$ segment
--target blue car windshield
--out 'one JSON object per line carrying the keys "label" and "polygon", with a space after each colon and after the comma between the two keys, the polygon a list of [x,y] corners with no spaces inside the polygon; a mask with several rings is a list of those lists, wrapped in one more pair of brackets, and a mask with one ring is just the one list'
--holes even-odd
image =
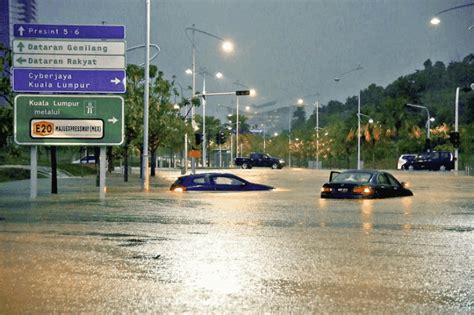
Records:
{"label": "blue car windshield", "polygon": [[339,174],[334,177],[333,182],[337,182],[358,183],[368,183],[372,175],[371,173],[357,172],[345,172]]}

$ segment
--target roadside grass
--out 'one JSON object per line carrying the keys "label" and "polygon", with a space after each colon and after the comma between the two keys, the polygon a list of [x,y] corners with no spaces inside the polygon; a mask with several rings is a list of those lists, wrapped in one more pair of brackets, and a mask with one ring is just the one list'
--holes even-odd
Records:
{"label": "roadside grass", "polygon": [[[19,180],[29,179],[30,177],[30,171],[29,169],[17,168],[0,168],[0,182],[5,182]],[[47,177],[41,174],[38,174],[38,178],[45,178]]]}
{"label": "roadside grass", "polygon": [[[5,182],[12,181],[30,179],[30,169],[11,167],[2,167],[0,170],[0,182]],[[58,169],[72,176],[84,176],[95,175],[97,171],[96,170],[95,165],[87,165],[65,164],[59,164]],[[39,172],[38,173],[38,178],[46,178],[47,176]]]}
{"label": "roadside grass", "polygon": [[95,164],[76,164],[64,163],[60,163],[57,168],[71,175],[72,176],[83,176],[94,175],[97,173]]}

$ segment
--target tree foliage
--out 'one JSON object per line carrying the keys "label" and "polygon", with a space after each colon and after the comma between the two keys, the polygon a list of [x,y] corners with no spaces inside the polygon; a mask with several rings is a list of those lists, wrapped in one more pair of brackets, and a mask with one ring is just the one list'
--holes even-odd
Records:
{"label": "tree foliage", "polygon": [[[454,130],[454,105],[456,88],[460,86],[459,111],[462,161],[472,162],[474,158],[474,93],[461,90],[474,82],[474,54],[470,54],[461,61],[453,61],[446,65],[442,62],[426,60],[421,69],[400,77],[385,87],[371,84],[360,92],[361,112],[373,119],[375,123],[371,124],[362,116],[361,140],[362,158],[370,167],[393,167],[400,153],[419,152],[423,149],[427,139],[426,124],[426,112],[405,106],[409,103],[426,106],[435,120],[431,125],[431,142],[434,149],[453,150],[448,134]],[[315,127],[315,111],[308,118],[304,108],[294,107],[290,116],[291,136],[288,129],[275,136],[252,135],[246,115],[239,115],[239,141],[245,152],[262,151],[264,143],[268,153],[285,158],[291,154],[295,162],[303,165],[309,160],[315,160],[317,155],[328,167],[354,167],[357,147],[357,118],[358,96],[349,96],[344,103],[332,100],[319,107],[319,131]],[[170,155],[183,153],[184,135],[187,134],[190,142],[195,141],[188,111],[192,105],[198,107],[200,103],[198,98],[188,99],[179,93],[174,76],[170,80],[155,66],[150,67],[149,130],[149,148],[153,156],[160,151]],[[123,146],[114,149],[127,165],[129,153],[143,151],[144,75],[144,69],[136,65],[127,65],[127,91],[125,95],[125,140]],[[0,146],[10,148],[13,131],[13,93],[11,89],[9,70],[11,62],[11,51],[0,47],[0,68],[4,74],[0,79],[0,96],[8,105],[0,108]],[[232,115],[229,122],[222,122],[213,117],[206,117],[206,132],[208,136],[208,149],[216,148],[215,137],[220,130],[226,130],[227,137],[236,132],[236,115]],[[202,116],[196,115],[197,128],[202,129]],[[224,146],[230,147],[229,140]]]}

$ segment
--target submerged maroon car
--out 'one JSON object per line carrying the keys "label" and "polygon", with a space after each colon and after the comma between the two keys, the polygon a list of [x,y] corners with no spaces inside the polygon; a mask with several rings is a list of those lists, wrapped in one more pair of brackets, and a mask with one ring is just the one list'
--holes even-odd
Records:
{"label": "submerged maroon car", "polygon": [[341,172],[333,171],[331,172],[329,181],[322,186],[320,198],[325,198],[342,199],[346,198],[351,199],[366,199],[383,198],[409,196],[413,195],[412,191],[407,188],[407,184],[403,182],[399,182],[394,176],[389,173],[384,171],[368,170],[349,170]]}

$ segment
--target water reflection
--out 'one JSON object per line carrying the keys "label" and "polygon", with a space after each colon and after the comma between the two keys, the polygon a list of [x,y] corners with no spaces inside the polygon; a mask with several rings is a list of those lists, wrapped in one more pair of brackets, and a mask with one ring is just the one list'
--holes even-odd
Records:
{"label": "water reflection", "polygon": [[361,202],[360,215],[360,219],[362,223],[362,229],[365,234],[369,234],[372,232],[374,224],[373,219],[374,204],[374,200],[362,200]]}
{"label": "water reflection", "polygon": [[[327,171],[299,170],[234,170],[248,180],[279,187],[276,192],[173,194],[167,190],[175,174],[159,179],[164,184],[154,193],[127,192],[125,188],[112,189],[104,203],[98,201],[98,194],[48,196],[35,203],[23,200],[13,188],[10,192],[0,185],[0,280],[0,314],[41,313],[288,313],[380,313],[389,309],[396,313],[469,313],[472,303],[472,242],[474,198],[471,192],[472,178],[458,178],[444,174],[442,184],[436,179],[437,173],[400,173],[401,180],[412,182],[414,197],[371,200],[328,200],[319,198],[319,188],[329,175]],[[447,186],[456,188],[455,192],[445,190]]]}
{"label": "water reflection", "polygon": [[413,198],[402,198],[401,202],[402,204],[403,210],[404,222],[402,225],[402,229],[406,232],[407,232],[411,231],[413,227],[412,224],[412,219],[413,221],[412,214],[412,210]]}

